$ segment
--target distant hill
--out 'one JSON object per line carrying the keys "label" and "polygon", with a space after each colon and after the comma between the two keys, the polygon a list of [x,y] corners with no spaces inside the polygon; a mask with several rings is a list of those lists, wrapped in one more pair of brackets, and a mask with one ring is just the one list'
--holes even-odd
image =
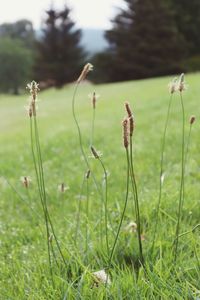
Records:
{"label": "distant hill", "polygon": [[100,29],[88,28],[84,29],[82,29],[82,35],[81,44],[86,51],[87,51],[89,55],[91,55],[95,53],[100,52],[105,49],[108,45],[108,44],[105,38],[104,37],[104,30]]}
{"label": "distant hill", "polygon": [[[85,29],[81,29],[82,33],[81,44],[81,46],[85,49],[89,56],[101,51],[105,49],[108,45],[108,44],[105,38],[104,37],[104,31],[103,29],[89,28],[83,28]],[[42,38],[42,31],[40,30],[36,30],[36,36],[39,40],[40,39]]]}

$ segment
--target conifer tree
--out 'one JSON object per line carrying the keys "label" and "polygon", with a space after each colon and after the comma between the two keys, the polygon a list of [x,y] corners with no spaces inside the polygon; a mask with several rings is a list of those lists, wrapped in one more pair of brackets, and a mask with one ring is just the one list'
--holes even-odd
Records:
{"label": "conifer tree", "polygon": [[178,32],[169,8],[164,1],[158,0],[125,0],[127,7],[126,9],[122,9],[112,22],[113,24],[113,28],[106,32],[106,37],[110,44],[109,53],[112,57],[112,80],[116,81],[125,80],[170,74],[182,71],[182,61],[185,53],[184,46],[184,42]]}
{"label": "conifer tree", "polygon": [[200,1],[198,0],[189,0],[191,1],[185,0],[166,0],[169,2],[169,6],[171,10],[173,13],[176,24],[179,31],[184,37],[187,43],[188,56],[195,55],[200,55],[200,36],[199,32],[200,28]]}
{"label": "conifer tree", "polygon": [[43,25],[42,32],[43,32],[40,41],[37,42],[37,49],[38,51],[36,67],[36,76],[38,80],[49,80],[53,81],[56,86],[60,87],[65,83],[73,81],[79,72],[81,66],[84,58],[84,53],[82,49],[79,44],[81,36],[81,31],[74,28],[75,23],[71,20],[70,15],[70,10],[66,7],[61,11],[57,12],[52,8],[46,12],[47,17]]}

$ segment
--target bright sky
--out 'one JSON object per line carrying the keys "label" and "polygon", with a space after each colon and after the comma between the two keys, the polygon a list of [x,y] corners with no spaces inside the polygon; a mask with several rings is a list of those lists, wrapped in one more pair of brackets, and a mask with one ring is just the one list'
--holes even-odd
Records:
{"label": "bright sky", "polygon": [[31,20],[35,28],[40,28],[41,20],[44,15],[44,11],[50,7],[51,3],[53,3],[55,8],[60,8],[66,3],[72,10],[71,14],[71,18],[76,22],[78,27],[90,27],[108,29],[111,25],[109,21],[111,19],[115,16],[119,8],[125,7],[125,2],[122,0],[52,0],[0,0],[0,23],[7,22],[13,22],[19,19],[25,18]]}

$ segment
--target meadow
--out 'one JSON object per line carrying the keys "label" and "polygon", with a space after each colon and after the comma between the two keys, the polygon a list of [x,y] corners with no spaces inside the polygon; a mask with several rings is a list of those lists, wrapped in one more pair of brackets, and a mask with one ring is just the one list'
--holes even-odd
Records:
{"label": "meadow", "polygon": [[[101,194],[96,188],[91,176],[88,180],[84,180],[87,169],[80,150],[76,125],[72,113],[72,100],[75,84],[66,85],[62,90],[51,89],[39,92],[37,118],[44,174],[48,210],[64,257],[65,263],[60,258],[55,239],[50,237],[55,252],[52,256],[53,283],[48,261],[45,223],[38,189],[31,148],[29,117],[25,108],[29,96],[29,92],[19,96],[0,95],[0,258],[0,300],[95,299],[200,299],[200,245],[198,225],[200,215],[199,168],[200,164],[199,121],[200,74],[186,74],[187,89],[182,93],[185,111],[185,150],[187,144],[191,115],[196,115],[196,120],[192,126],[184,177],[185,181],[184,186],[185,196],[180,223],[180,234],[176,263],[174,259],[173,252],[180,192],[182,140],[182,113],[179,93],[174,92],[166,135],[166,141],[163,166],[164,174],[161,203],[158,218],[158,227],[153,254],[151,250],[155,228],[156,210],[159,192],[161,144],[170,95],[167,85],[174,77],[166,77],[101,85],[93,85],[88,81],[82,82],[79,86],[76,97],[75,111],[81,130],[84,149],[91,167],[91,173],[95,175]],[[122,121],[126,113],[124,106],[125,101],[129,102],[134,114],[135,126],[133,137],[133,161],[139,201],[144,265],[139,259],[139,251],[136,231],[131,224],[136,221],[133,192],[130,185],[127,206],[113,257],[112,263],[108,270],[110,282],[103,283],[95,279],[93,273],[106,268],[108,261],[105,236],[105,197],[105,173],[99,160],[92,157],[90,147],[93,113],[91,99],[87,96],[95,91],[99,96],[96,103],[93,144],[95,148],[102,153],[101,160],[105,166],[107,177],[107,187],[108,247],[110,252],[114,242],[124,206],[127,184],[126,180],[127,172],[126,152],[123,145]],[[25,176],[31,177],[30,185],[27,189],[19,179]],[[59,186],[63,183],[68,189],[61,191]]]}

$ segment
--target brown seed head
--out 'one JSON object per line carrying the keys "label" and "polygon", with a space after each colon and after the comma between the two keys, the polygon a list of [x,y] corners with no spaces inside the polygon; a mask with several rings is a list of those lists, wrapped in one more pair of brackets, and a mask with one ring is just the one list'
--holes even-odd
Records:
{"label": "brown seed head", "polygon": [[89,169],[86,173],[85,177],[87,178],[85,179],[89,179],[91,171]]}
{"label": "brown seed head", "polygon": [[128,115],[129,125],[129,131],[130,137],[132,137],[135,126],[134,121],[133,115],[132,111],[128,102],[125,102],[125,107]]}
{"label": "brown seed head", "polygon": [[92,99],[93,110],[94,109],[96,108],[96,99],[97,101],[96,97],[96,93],[94,91]]}
{"label": "brown seed head", "polygon": [[30,119],[31,118],[33,114],[32,108],[33,107],[29,106],[28,112],[29,114]]}
{"label": "brown seed head", "polygon": [[195,121],[196,117],[195,116],[191,116],[190,119],[190,124],[192,125]]}
{"label": "brown seed head", "polygon": [[95,147],[91,146],[91,151],[94,157],[94,158],[99,159],[99,156],[97,152],[94,148]]}
{"label": "brown seed head", "polygon": [[93,65],[89,63],[87,63],[84,67],[77,81],[77,83],[79,83],[86,78],[87,74],[91,71],[93,70]]}
{"label": "brown seed head", "polygon": [[22,178],[21,176],[21,181],[25,188],[29,188],[30,184],[31,181],[29,177],[25,176],[23,176]]}
{"label": "brown seed head", "polygon": [[122,123],[123,129],[123,139],[124,147],[127,148],[128,148],[129,143],[128,140],[128,120],[129,119],[125,118]]}

